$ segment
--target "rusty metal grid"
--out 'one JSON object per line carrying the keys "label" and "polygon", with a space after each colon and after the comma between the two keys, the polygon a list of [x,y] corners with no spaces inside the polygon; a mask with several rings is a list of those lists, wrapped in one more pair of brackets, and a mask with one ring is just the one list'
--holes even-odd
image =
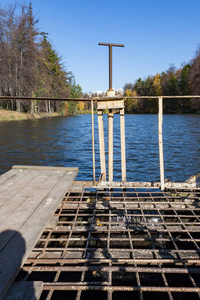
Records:
{"label": "rusty metal grid", "polygon": [[200,192],[192,190],[182,191],[177,190],[162,192],[155,189],[134,189],[102,190],[85,188],[80,192],[71,192],[65,197],[55,213],[59,220],[55,228],[45,230],[19,274],[17,280],[40,280],[44,282],[43,292],[40,299],[82,299],[114,299],[171,299],[200,299]]}

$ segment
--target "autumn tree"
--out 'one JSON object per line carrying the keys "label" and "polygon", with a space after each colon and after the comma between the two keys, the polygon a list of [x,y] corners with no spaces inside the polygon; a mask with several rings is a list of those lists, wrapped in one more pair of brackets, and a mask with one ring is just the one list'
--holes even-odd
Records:
{"label": "autumn tree", "polygon": [[[200,95],[200,43],[196,51],[195,56],[192,60],[191,62],[191,66],[189,78],[190,83],[191,93],[194,95]],[[200,111],[200,100],[198,99],[192,99],[191,102],[191,107],[192,111]]]}
{"label": "autumn tree", "polygon": [[153,92],[156,96],[160,96],[164,93],[163,92],[161,84],[161,77],[159,73],[157,73],[154,78],[153,83],[153,88],[154,92]]}
{"label": "autumn tree", "polygon": [[[61,59],[50,43],[47,38],[47,34],[39,32],[37,27],[38,21],[34,17],[31,2],[29,6],[23,5],[19,6],[11,5],[7,8],[0,8],[0,91],[1,95],[16,96],[26,96],[35,97],[39,96],[60,97],[69,98],[71,82],[73,76],[71,72],[66,71]],[[39,103],[35,100],[29,101],[25,100],[4,102],[5,108],[21,110],[34,112],[45,111],[49,113],[55,110],[62,109],[62,102],[54,101],[53,102]]]}
{"label": "autumn tree", "polygon": [[[132,100],[132,98],[130,99],[126,99],[125,102],[125,109],[126,113],[134,113],[138,111],[138,99],[134,98]],[[125,92],[125,96],[128,97],[132,97],[137,96],[137,95],[136,91],[130,89],[126,89]]]}

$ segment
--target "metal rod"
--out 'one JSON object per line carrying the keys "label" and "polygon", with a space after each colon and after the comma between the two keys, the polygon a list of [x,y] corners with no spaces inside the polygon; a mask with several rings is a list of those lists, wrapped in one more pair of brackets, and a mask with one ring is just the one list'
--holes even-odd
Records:
{"label": "metal rod", "polygon": [[108,118],[108,178],[109,182],[112,182],[113,180],[113,114],[112,109],[109,109]]}
{"label": "metal rod", "polygon": [[112,47],[113,46],[109,45],[109,91],[112,91]]}
{"label": "metal rod", "polygon": [[159,106],[158,117],[158,131],[159,149],[159,153],[160,171],[160,179],[161,189],[163,192],[164,188],[164,166],[163,149],[163,142],[162,133],[163,115],[163,101],[162,97],[159,97],[158,106]]}
{"label": "metal rod", "polygon": [[118,47],[124,47],[124,45],[122,44],[106,43],[99,43],[98,45],[108,46],[109,48],[109,91],[113,91],[112,86],[112,48],[113,46]]}
{"label": "metal rod", "polygon": [[92,126],[92,147],[93,163],[93,183],[95,186],[95,152],[94,137],[94,115],[93,108],[94,110],[93,100],[91,100],[91,110]]}

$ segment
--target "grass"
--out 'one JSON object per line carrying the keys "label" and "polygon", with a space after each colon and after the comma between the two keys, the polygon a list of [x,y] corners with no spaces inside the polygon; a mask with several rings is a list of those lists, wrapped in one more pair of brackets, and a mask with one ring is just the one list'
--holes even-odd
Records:
{"label": "grass", "polygon": [[19,113],[15,111],[6,110],[4,109],[0,109],[0,122],[3,121],[13,121],[20,120],[33,119],[37,119],[45,117],[52,117],[61,116],[61,114],[60,113],[56,113],[46,114],[45,113],[39,114],[35,114],[31,115],[28,113]]}

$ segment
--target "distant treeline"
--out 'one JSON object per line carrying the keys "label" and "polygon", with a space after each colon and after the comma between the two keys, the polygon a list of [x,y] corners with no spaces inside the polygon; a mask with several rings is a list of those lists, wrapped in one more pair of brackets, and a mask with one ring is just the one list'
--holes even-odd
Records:
{"label": "distant treeline", "polygon": [[[38,29],[38,22],[33,15],[32,5],[27,6],[25,5],[11,5],[5,8],[0,8],[0,95],[13,96],[44,97],[82,97],[82,90],[80,86],[76,84],[71,71],[67,71],[61,59],[53,48],[47,37],[48,33],[42,32]],[[77,108],[84,109],[84,103],[80,103],[78,107],[76,103],[72,102],[64,103],[60,101],[47,101],[10,100],[6,101],[0,101],[1,108],[33,113],[44,112],[50,113],[56,111],[64,111],[71,114],[76,112]]]}
{"label": "distant treeline", "polygon": [[[196,51],[195,57],[188,64],[184,64],[181,69],[176,69],[174,65],[170,65],[169,69],[165,72],[163,72],[154,76],[149,76],[143,81],[140,77],[134,84],[130,83],[125,84],[124,88],[124,92],[126,96],[149,96],[151,95],[156,96],[160,96],[162,95],[167,96],[196,95],[200,95],[200,45]],[[164,113],[193,113],[200,112],[200,99],[179,99],[173,98],[164,100]],[[158,107],[156,99],[145,100],[135,99],[127,99],[126,102],[126,113],[157,113]]]}

